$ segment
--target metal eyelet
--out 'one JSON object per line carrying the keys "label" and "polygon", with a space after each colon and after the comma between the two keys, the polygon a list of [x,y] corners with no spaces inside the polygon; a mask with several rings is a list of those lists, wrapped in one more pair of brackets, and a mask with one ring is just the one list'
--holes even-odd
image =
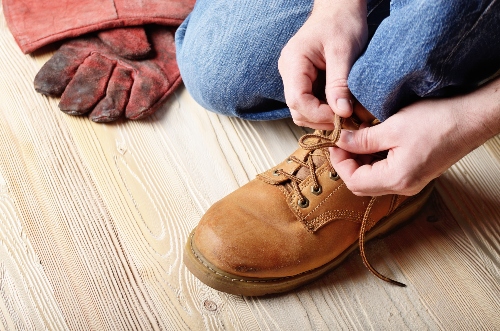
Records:
{"label": "metal eyelet", "polygon": [[329,175],[330,179],[334,180],[335,181],[339,180],[340,178],[340,176],[336,173],[338,172],[331,173],[333,172],[329,172]]}
{"label": "metal eyelet", "polygon": [[289,158],[285,161],[290,164],[291,163],[294,161],[290,158]]}
{"label": "metal eyelet", "polygon": [[318,185],[317,187],[313,186],[311,186],[311,193],[313,193],[315,195],[320,195],[322,192],[322,187]]}
{"label": "metal eyelet", "polygon": [[309,200],[307,198],[303,197],[302,199],[298,199],[297,203],[300,208],[307,208],[309,205]]}
{"label": "metal eyelet", "polygon": [[280,175],[279,171],[282,169],[276,169],[278,170],[274,170],[273,175],[276,176],[280,176]]}

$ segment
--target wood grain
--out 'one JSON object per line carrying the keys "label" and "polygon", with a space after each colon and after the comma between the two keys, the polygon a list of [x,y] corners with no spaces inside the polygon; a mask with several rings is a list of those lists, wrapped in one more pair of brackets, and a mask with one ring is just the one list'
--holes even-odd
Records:
{"label": "wood grain", "polygon": [[500,330],[500,137],[496,137],[457,163],[437,181],[438,194],[410,224],[390,235],[367,244],[368,258],[380,271],[406,283],[407,289],[395,288],[378,280],[366,271],[357,252],[336,270],[314,283],[287,294],[258,298],[231,296],[208,288],[191,275],[182,264],[182,252],[187,235],[210,205],[286,157],[296,148],[298,137],[305,132],[288,120],[268,122],[247,122],[210,113],[195,103],[184,88],[179,89],[163,108],[146,120],[97,125],[84,117],[67,116],[58,110],[57,100],[36,94],[31,83],[37,71],[50,56],[50,50],[29,57],[20,52],[0,15],[0,134],[0,326],[8,330],[164,330],[286,330],[369,329],[418,330]]}

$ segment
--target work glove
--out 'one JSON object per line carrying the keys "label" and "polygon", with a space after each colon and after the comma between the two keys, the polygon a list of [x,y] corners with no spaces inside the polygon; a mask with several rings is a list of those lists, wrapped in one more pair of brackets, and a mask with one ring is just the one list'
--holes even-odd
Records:
{"label": "work glove", "polygon": [[3,11],[9,28],[19,46],[24,53],[30,53],[45,45],[58,41],[76,37],[93,32],[131,26],[142,26],[148,24],[154,24],[178,27],[194,7],[195,0],[48,0],[25,1],[15,0],[2,0]]}
{"label": "work glove", "polygon": [[[127,119],[141,119],[155,112],[172,92],[182,82],[175,57],[174,30],[168,27],[152,25],[145,28],[123,28],[100,32],[96,35],[87,35],[65,42],[54,55],[41,69],[36,76],[34,82],[35,89],[42,94],[56,97],[61,96],[59,107],[63,112],[72,115],[81,115],[89,113],[92,121],[99,122],[110,122],[119,118],[124,114]],[[150,43],[146,39],[147,33]]]}

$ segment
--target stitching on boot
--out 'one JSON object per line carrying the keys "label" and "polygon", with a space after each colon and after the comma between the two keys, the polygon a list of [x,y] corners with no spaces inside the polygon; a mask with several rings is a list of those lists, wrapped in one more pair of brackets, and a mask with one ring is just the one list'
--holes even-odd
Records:
{"label": "stitching on boot", "polygon": [[320,207],[334,194],[341,188],[346,185],[344,184],[346,183],[342,183],[336,188],[326,197],[314,208],[306,215],[305,216],[306,219],[308,217]]}
{"label": "stitching on boot", "polygon": [[[334,210],[332,211],[328,211],[310,221],[307,222],[307,227],[313,232],[317,231],[324,226],[336,220],[344,220],[360,224],[363,218],[363,213],[347,210]],[[369,217],[369,222],[372,223],[376,221]]]}

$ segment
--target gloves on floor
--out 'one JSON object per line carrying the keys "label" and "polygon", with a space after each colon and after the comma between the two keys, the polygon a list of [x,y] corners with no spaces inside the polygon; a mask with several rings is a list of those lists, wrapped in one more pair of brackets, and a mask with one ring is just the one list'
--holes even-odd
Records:
{"label": "gloves on floor", "polygon": [[[194,7],[195,0],[44,0],[32,1],[2,0],[2,5],[7,24],[23,53],[30,53],[48,44],[62,40],[67,40],[35,77],[35,89],[41,93],[53,96],[61,96],[60,109],[69,114],[84,114],[89,113],[92,120],[102,122],[113,121],[122,116],[132,119],[140,119],[152,114],[165,100],[180,83],[181,79],[175,58],[175,48],[172,29],[180,25]],[[148,24],[162,25],[147,29],[147,38],[143,28],[124,28],[134,26],[144,26]]]}
{"label": "gloves on floor", "polygon": [[141,119],[155,112],[158,108],[179,84],[181,80],[175,57],[174,30],[168,27],[155,25],[144,28],[133,28],[115,29],[101,32],[96,35],[85,35],[64,43],[49,61],[41,68],[34,80],[35,89],[40,93],[51,96],[61,96],[59,107],[63,112],[73,115],[81,115],[89,113],[92,120],[98,122],[111,122],[123,116],[129,119]]}

